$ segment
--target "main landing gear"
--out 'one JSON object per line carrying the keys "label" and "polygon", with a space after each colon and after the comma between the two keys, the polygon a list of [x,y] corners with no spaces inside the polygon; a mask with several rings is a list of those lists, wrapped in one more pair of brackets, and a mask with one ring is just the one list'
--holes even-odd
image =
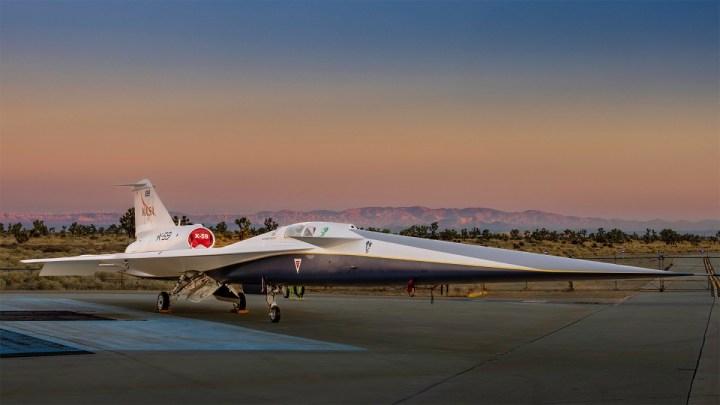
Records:
{"label": "main landing gear", "polygon": [[[233,306],[231,311],[236,313],[243,314],[250,313],[247,309],[247,301],[244,293],[235,291],[230,285],[223,285],[214,295],[216,299],[231,302]],[[157,312],[168,313],[172,312],[171,306],[173,301],[177,298],[178,294],[174,292],[166,292],[164,291],[159,293],[157,300],[157,304],[156,308]]]}
{"label": "main landing gear", "polygon": [[158,296],[157,301],[157,311],[160,312],[171,312],[170,309],[170,294],[167,292],[162,291]]}
{"label": "main landing gear", "polygon": [[247,305],[246,298],[244,293],[238,293],[240,302],[233,303],[233,310],[231,311],[241,314],[250,313],[247,309]]}
{"label": "main landing gear", "polygon": [[[212,295],[219,300],[233,303],[233,312],[240,313],[247,313],[247,303],[245,295],[242,289],[237,289],[231,284],[218,282],[204,273],[196,271],[187,271],[180,277],[172,291],[168,292],[163,291],[158,295],[156,308],[158,312],[172,312],[171,307],[173,302],[180,296],[194,302],[198,302]],[[275,300],[275,294],[289,295],[289,290],[286,286],[267,283],[263,278],[261,291],[265,296],[269,311],[269,316],[272,323],[278,323],[281,318],[281,311]],[[302,297],[305,291],[304,287],[293,287],[293,292],[298,298]]]}
{"label": "main landing gear", "polygon": [[158,312],[172,312],[171,307],[172,304],[180,295],[192,302],[199,302],[211,295],[221,301],[226,301],[233,304],[233,312],[242,313],[248,313],[245,295],[241,290],[237,290],[230,284],[223,284],[213,279],[204,273],[196,271],[188,271],[180,276],[172,291],[168,292],[163,291],[158,295],[156,308]]}

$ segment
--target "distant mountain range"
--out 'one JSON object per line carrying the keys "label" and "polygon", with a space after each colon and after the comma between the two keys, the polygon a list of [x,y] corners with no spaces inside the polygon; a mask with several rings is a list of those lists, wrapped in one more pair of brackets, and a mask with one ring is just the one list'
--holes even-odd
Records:
{"label": "distant mountain range", "polygon": [[[193,222],[212,226],[224,220],[232,230],[235,226],[234,220],[245,215],[255,226],[260,227],[267,217],[282,225],[308,221],[322,221],[351,223],[364,228],[372,227],[397,231],[416,225],[426,225],[437,221],[440,229],[452,228],[457,229],[476,227],[480,229],[488,229],[494,232],[508,231],[512,229],[529,230],[544,228],[551,230],[576,230],[585,229],[592,232],[601,227],[607,230],[617,228],[627,232],[644,233],[647,228],[659,231],[665,228],[702,235],[714,235],[720,228],[720,220],[684,221],[668,221],[660,219],[645,221],[569,216],[533,210],[518,212],[507,212],[485,208],[466,208],[462,209],[413,207],[365,207],[340,211],[318,210],[305,212],[285,210],[281,211],[264,211],[253,214],[186,214],[174,212],[173,215],[186,215]],[[29,227],[34,219],[41,219],[48,226],[62,227],[74,222],[104,226],[119,222],[122,213],[74,213],[58,214],[36,213],[0,213],[0,222],[7,224],[20,222]]]}

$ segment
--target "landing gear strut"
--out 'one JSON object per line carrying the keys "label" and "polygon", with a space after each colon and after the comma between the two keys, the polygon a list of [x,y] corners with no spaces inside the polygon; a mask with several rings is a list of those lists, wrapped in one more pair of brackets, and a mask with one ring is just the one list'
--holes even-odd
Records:
{"label": "landing gear strut", "polygon": [[284,293],[280,287],[276,286],[263,282],[263,285],[265,289],[266,297],[266,302],[270,310],[269,315],[270,319],[272,323],[279,323],[281,316],[281,312],[279,306],[276,304],[274,296],[279,293]]}

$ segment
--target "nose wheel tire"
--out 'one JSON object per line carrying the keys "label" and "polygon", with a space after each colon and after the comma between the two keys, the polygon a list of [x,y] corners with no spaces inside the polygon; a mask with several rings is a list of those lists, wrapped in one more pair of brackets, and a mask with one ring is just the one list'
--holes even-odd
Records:
{"label": "nose wheel tire", "polygon": [[281,316],[281,312],[279,307],[275,305],[274,305],[270,308],[270,312],[269,315],[272,323],[278,323],[280,320]]}
{"label": "nose wheel tire", "polygon": [[170,296],[168,292],[162,292],[158,295],[157,302],[157,310],[160,311],[169,311],[170,305]]}

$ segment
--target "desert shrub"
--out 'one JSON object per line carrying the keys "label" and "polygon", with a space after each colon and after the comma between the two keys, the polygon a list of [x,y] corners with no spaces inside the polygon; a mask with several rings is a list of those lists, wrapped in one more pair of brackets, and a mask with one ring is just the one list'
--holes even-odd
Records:
{"label": "desert shrub", "polygon": [[59,281],[46,278],[40,278],[38,282],[37,283],[37,289],[40,290],[64,290],[64,287]]}

